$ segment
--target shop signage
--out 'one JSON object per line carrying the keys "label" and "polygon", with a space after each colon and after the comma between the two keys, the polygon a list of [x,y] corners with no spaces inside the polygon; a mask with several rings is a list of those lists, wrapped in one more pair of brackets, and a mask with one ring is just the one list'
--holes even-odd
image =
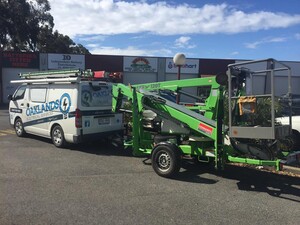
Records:
{"label": "shop signage", "polygon": [[[186,59],[186,61],[185,65],[181,66],[181,73],[186,74],[198,74],[199,72],[199,60],[195,59]],[[174,63],[172,58],[167,58],[166,61],[166,73],[178,73],[178,68]]]}
{"label": "shop signage", "polygon": [[123,68],[124,72],[135,72],[152,73],[156,73],[157,71],[157,58],[153,58],[137,57],[124,57],[124,61]]}
{"label": "shop signage", "polygon": [[38,68],[39,64],[39,60],[38,53],[25,53],[19,52],[21,53],[9,52],[3,52],[2,59],[2,66],[8,68]]}
{"label": "shop signage", "polygon": [[85,56],[83,55],[65,54],[48,54],[48,69],[85,69]]}

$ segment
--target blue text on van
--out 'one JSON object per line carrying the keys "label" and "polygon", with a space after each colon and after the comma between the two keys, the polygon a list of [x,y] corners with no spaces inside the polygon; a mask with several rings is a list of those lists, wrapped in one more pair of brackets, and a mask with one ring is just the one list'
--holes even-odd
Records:
{"label": "blue text on van", "polygon": [[26,111],[26,115],[29,116],[40,114],[44,112],[52,111],[59,108],[60,102],[58,98],[57,100],[49,102],[50,103],[45,103],[40,105],[32,106],[34,107],[29,107]]}

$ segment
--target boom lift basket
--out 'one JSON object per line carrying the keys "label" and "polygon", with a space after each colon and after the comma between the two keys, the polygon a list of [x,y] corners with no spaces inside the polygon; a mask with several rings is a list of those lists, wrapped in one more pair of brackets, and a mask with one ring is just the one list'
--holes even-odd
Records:
{"label": "boom lift basket", "polygon": [[[284,64],[273,59],[265,59],[267,60],[262,60],[242,62],[228,65],[227,76],[228,74],[228,105],[231,106],[228,111],[229,115],[229,136],[233,138],[271,139],[277,139],[289,135],[292,129],[287,129],[287,127],[276,124],[275,106],[277,91],[275,88],[275,81],[278,73],[287,77],[288,83],[287,87],[284,90],[291,94],[291,69]],[[266,116],[264,119],[260,114],[263,111]]]}

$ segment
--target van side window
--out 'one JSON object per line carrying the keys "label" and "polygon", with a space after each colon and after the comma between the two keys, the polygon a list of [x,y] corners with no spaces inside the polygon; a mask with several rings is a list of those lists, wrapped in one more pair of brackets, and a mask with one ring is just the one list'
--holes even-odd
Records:
{"label": "van side window", "polygon": [[13,98],[15,99],[13,100],[18,100],[23,99],[25,94],[26,88],[26,86],[20,86],[16,92],[15,93]]}
{"label": "van side window", "polygon": [[31,88],[30,91],[30,98],[32,102],[44,103],[46,100],[47,88]]}

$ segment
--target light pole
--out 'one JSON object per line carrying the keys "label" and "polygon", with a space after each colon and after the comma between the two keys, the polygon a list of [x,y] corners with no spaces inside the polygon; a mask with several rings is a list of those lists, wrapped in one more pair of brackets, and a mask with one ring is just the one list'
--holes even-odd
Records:
{"label": "light pole", "polygon": [[[177,53],[173,58],[174,65],[175,64],[178,68],[177,79],[180,80],[180,75],[181,77],[180,71],[181,73],[181,67],[185,64],[186,58],[184,54],[182,53]],[[180,100],[180,96],[179,92],[177,92],[176,103],[179,104]]]}

